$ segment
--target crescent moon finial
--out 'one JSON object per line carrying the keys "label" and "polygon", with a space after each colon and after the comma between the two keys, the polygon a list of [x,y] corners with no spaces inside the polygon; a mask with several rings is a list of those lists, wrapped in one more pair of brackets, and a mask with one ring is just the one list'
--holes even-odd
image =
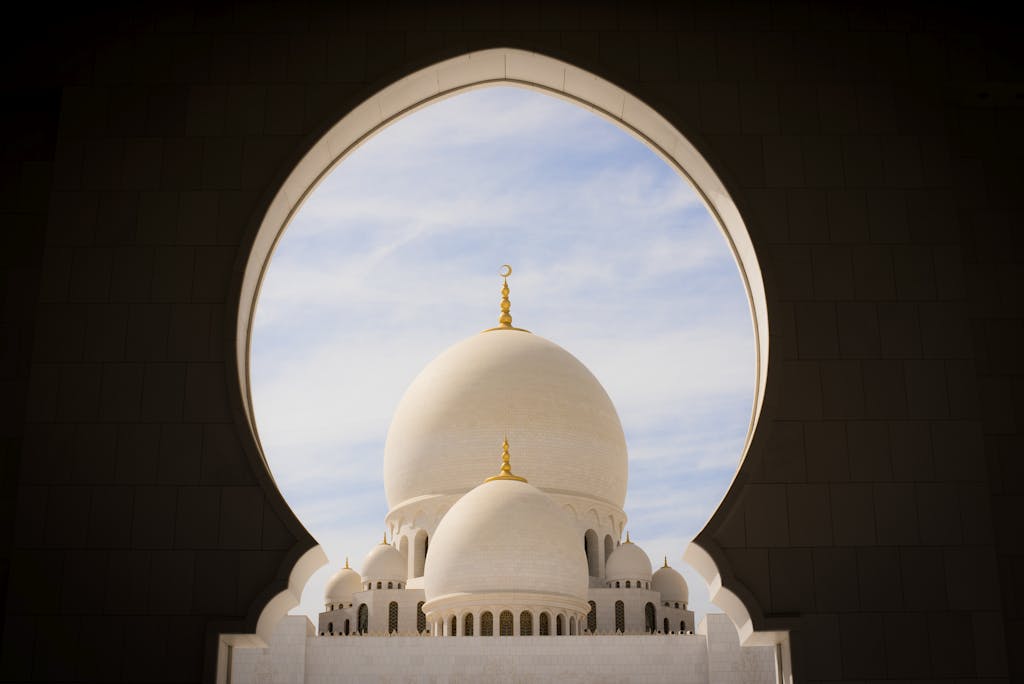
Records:
{"label": "crescent moon finial", "polygon": [[512,317],[510,313],[510,309],[511,305],[509,297],[510,292],[508,281],[508,277],[512,275],[513,269],[510,264],[503,264],[499,270],[499,274],[503,281],[501,289],[500,314],[498,320],[498,326],[488,329],[482,332],[489,332],[493,330],[514,330],[528,333],[529,331],[514,327],[512,323]]}
{"label": "crescent moon finial", "polygon": [[503,285],[501,291],[502,298],[500,305],[501,312],[498,320],[499,324],[499,328],[508,329],[512,328],[512,318],[510,312],[510,303],[509,294],[510,292],[507,281],[508,276],[512,274],[512,267],[508,264],[504,264],[498,273],[503,277]]}

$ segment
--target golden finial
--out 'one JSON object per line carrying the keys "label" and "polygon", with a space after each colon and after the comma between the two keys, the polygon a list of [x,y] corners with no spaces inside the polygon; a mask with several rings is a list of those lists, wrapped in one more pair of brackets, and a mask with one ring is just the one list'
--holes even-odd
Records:
{"label": "golden finial", "polygon": [[485,330],[484,332],[496,330],[513,330],[525,332],[530,332],[517,327],[512,326],[512,318],[510,312],[511,303],[509,297],[510,290],[508,286],[507,278],[512,275],[512,267],[508,264],[504,264],[498,274],[503,278],[503,285],[501,291],[502,298],[500,305],[501,312],[498,320],[499,326]]}
{"label": "golden finial", "polygon": [[383,536],[381,544],[383,545],[387,545],[387,530],[385,530]]}
{"label": "golden finial", "polygon": [[345,564],[344,568],[346,569],[350,569],[349,566],[349,559],[346,555],[345,562]]}
{"label": "golden finial", "polygon": [[499,317],[499,327],[508,329],[512,327],[512,318],[510,314],[510,302],[509,295],[510,291],[507,282],[507,277],[512,274],[512,267],[507,264],[502,266],[500,274],[503,278],[503,286],[501,290],[502,298],[500,306],[501,308],[501,313]]}
{"label": "golden finial", "polygon": [[667,562],[667,556],[665,556],[664,559],[664,563],[663,567],[668,568],[669,566]]}
{"label": "golden finial", "polygon": [[486,478],[483,482],[489,482],[499,480],[512,480],[527,483],[526,479],[515,475],[511,473],[509,446],[506,436],[503,442],[502,464],[499,475]]}
{"label": "golden finial", "polygon": [[626,539],[625,543],[631,543],[629,532],[627,529],[626,534]]}

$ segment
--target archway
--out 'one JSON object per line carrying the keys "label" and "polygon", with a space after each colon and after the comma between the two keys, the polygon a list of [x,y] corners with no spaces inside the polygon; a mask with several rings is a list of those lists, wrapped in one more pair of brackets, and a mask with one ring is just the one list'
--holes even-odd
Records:
{"label": "archway", "polygon": [[[350,112],[313,145],[273,198],[254,237],[253,248],[243,270],[235,340],[238,380],[249,426],[259,443],[253,412],[249,379],[249,350],[256,299],[273,248],[295,211],[329,171],[377,131],[396,120],[435,101],[475,87],[507,83],[537,90],[580,104],[635,135],[682,175],[697,191],[721,229],[740,267],[753,316],[756,357],[754,402],[741,463],[755,429],[764,398],[768,349],[766,298],[757,259],[740,214],[722,182],[696,148],[652,108],[611,83],[578,68],[540,54],[513,49],[501,48],[456,57],[416,72],[383,89]],[[704,575],[712,589],[712,600],[725,609],[746,639],[753,630],[750,615],[742,601],[720,586],[717,567],[708,552],[693,545],[686,558]],[[258,636],[264,640],[272,626],[291,606],[297,605],[301,583],[294,583],[272,600],[261,614]],[[763,638],[775,642],[785,639],[785,633],[773,633]],[[224,643],[251,643],[225,634]],[[314,552],[309,553],[306,567],[318,559]],[[745,636],[743,626],[751,626]]]}

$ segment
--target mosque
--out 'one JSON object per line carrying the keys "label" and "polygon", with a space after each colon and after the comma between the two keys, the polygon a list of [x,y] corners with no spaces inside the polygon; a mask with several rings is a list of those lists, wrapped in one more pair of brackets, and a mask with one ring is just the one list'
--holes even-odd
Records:
{"label": "mosque", "polygon": [[[615,407],[597,379],[580,361],[555,343],[511,324],[507,265],[503,268],[499,324],[451,347],[426,366],[408,389],[393,417],[384,449],[384,479],[388,508],[383,539],[366,556],[358,572],[346,562],[328,581],[316,629],[304,616],[285,617],[270,648],[237,652],[233,681],[279,681],[286,669],[292,681],[318,681],[320,677],[414,681],[425,676],[467,682],[498,673],[500,679],[580,681],[777,681],[773,647],[739,648],[736,630],[724,615],[710,615],[695,626],[685,579],[664,559],[656,572],[644,550],[630,539],[624,507],[628,470],[627,446]],[[514,641],[452,638],[508,636]]]}

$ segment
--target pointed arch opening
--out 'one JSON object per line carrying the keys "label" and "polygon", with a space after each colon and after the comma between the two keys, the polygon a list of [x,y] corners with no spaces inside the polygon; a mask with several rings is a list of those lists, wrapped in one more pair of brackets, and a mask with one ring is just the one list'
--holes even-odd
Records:
{"label": "pointed arch opening", "polygon": [[[760,416],[767,381],[768,319],[764,286],[756,255],[740,213],[722,181],[693,144],[653,109],[617,86],[579,68],[542,54],[508,48],[495,48],[446,60],[406,76],[373,96],[347,114],[314,143],[270,201],[252,238],[252,247],[237,279],[238,303],[235,342],[237,376],[242,413],[262,458],[262,448],[253,412],[249,360],[256,299],[275,243],[299,206],[330,170],[379,129],[433,102],[473,88],[505,83],[538,90],[581,105],[633,133],[680,173],[695,187],[723,232],[740,268],[753,314],[756,355],[755,395],[746,442],[740,458],[741,465]],[[258,613],[255,635],[223,634],[219,642],[219,654],[226,655],[228,645],[251,646],[265,644],[276,622],[297,603],[303,586],[315,569],[326,561],[323,552],[316,546],[305,553],[289,575],[287,586],[269,600]],[[720,550],[691,544],[686,558],[716,590],[711,597],[740,628],[741,643],[753,643],[754,621],[763,619],[763,612],[750,595],[739,596],[727,588],[715,559]],[[785,632],[761,632],[756,643],[778,643],[785,639]],[[606,558],[610,552],[607,536],[603,550]]]}

